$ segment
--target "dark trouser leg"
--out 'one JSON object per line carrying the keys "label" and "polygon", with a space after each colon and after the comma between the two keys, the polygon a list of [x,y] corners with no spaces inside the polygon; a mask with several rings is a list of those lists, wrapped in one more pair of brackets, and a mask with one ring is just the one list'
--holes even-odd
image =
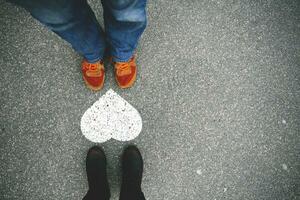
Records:
{"label": "dark trouser leg", "polygon": [[82,199],[85,200],[109,200],[109,198],[101,198],[101,194],[96,193],[94,192],[88,191],[84,198]]}
{"label": "dark trouser leg", "polygon": [[122,157],[122,182],[120,196],[120,200],[145,200],[145,198],[141,188],[143,169],[143,160],[142,156],[140,152],[136,146],[128,146],[124,151]]}
{"label": "dark trouser leg", "polygon": [[109,200],[110,196],[110,192],[107,178],[106,165],[106,157],[102,149],[96,146],[93,147],[89,149],[86,160],[86,169],[89,187],[89,189],[83,200]]}

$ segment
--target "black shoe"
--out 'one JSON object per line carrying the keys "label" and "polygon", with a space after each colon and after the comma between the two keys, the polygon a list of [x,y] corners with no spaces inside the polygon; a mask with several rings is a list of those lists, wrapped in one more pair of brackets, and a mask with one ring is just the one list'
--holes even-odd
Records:
{"label": "black shoe", "polygon": [[145,198],[141,190],[141,186],[143,170],[143,160],[141,154],[136,146],[131,145],[126,148],[123,153],[122,158],[122,183],[121,187],[120,200],[141,200],[145,199]]}
{"label": "black shoe", "polygon": [[110,197],[109,185],[108,184],[106,169],[106,157],[103,151],[100,147],[96,146],[90,148],[87,155],[86,160],[86,168],[87,176],[88,180],[89,190],[84,199],[85,200],[99,199],[108,200]]}

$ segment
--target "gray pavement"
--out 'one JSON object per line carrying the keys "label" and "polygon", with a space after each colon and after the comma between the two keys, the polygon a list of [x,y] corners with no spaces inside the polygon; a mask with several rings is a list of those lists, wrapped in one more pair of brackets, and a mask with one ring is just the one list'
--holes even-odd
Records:
{"label": "gray pavement", "polygon": [[[245,1],[197,0],[149,1],[148,8],[149,25],[141,40],[137,51],[139,70],[138,79],[134,87],[128,90],[119,90],[114,81],[112,67],[109,67],[104,89],[94,94],[84,86],[80,71],[81,57],[65,42],[41,25],[22,9],[0,0],[0,103],[0,199],[52,200],[81,199],[87,190],[85,167],[85,158],[88,148],[94,145],[81,134],[80,121],[82,114],[101,96],[111,88],[138,109],[143,119],[143,131],[133,142],[120,142],[112,140],[102,144],[108,157],[108,171],[113,200],[118,199],[120,180],[119,157],[125,144],[136,143],[141,150],[145,161],[143,188],[147,200],[217,200],[221,199],[248,200],[291,200],[300,199],[300,107],[300,3],[296,0]],[[103,22],[100,1],[93,0],[91,4],[101,24]]]}

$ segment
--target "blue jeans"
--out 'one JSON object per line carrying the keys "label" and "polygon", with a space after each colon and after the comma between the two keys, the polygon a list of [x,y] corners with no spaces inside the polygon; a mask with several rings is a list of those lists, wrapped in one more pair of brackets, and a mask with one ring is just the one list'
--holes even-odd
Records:
{"label": "blue jeans", "polygon": [[8,0],[21,6],[30,12],[32,16],[48,27],[51,30],[70,43],[75,50],[82,55],[90,62],[94,62],[103,59],[104,53],[106,49],[116,62],[128,61],[133,55],[139,39],[145,28],[147,23],[146,14],[146,0],[101,0],[104,12],[105,32],[99,25],[93,12],[87,2],[87,0]]}

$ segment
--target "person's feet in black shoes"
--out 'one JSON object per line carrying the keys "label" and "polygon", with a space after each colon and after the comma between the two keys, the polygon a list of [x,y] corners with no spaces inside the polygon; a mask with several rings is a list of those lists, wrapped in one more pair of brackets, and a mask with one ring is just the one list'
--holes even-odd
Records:
{"label": "person's feet in black shoes", "polygon": [[110,197],[110,192],[107,178],[106,167],[106,157],[103,151],[100,147],[95,146],[91,148],[90,148],[87,155],[86,160],[86,169],[88,181],[89,189],[86,195],[83,199],[84,200],[108,200]]}
{"label": "person's feet in black shoes", "polygon": [[122,182],[120,196],[120,200],[145,200],[144,194],[143,194],[141,190],[141,186],[143,170],[143,160],[141,154],[136,146],[131,145],[126,148],[123,153],[122,158]]}

